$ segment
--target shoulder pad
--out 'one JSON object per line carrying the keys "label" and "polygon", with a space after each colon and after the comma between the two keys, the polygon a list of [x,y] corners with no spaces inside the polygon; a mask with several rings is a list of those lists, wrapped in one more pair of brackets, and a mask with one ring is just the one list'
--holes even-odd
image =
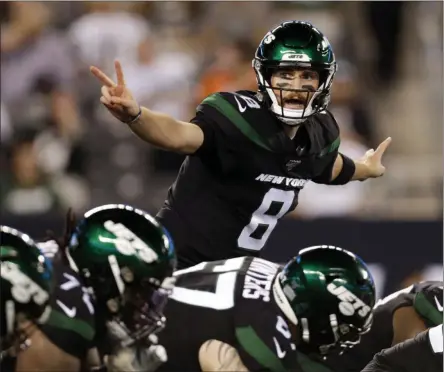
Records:
{"label": "shoulder pad", "polygon": [[205,106],[215,107],[225,115],[229,115],[232,116],[232,110],[239,114],[243,117],[246,111],[259,110],[263,109],[256,97],[248,91],[238,91],[236,92],[220,92],[214,93],[205,98],[200,104],[197,109],[199,111],[205,110]]}
{"label": "shoulder pad", "polygon": [[428,326],[434,326],[443,322],[443,282],[424,282],[416,284],[418,291],[415,295],[413,304],[415,309],[423,318]]}
{"label": "shoulder pad", "polygon": [[233,136],[241,135],[242,138],[246,139],[267,150],[272,151],[272,147],[267,139],[259,129],[262,122],[266,126],[270,124],[273,120],[269,120],[271,116],[268,110],[261,105],[252,91],[239,91],[237,92],[221,92],[215,93],[205,98],[197,108],[197,111],[203,114],[214,122],[227,134]]}
{"label": "shoulder pad", "polygon": [[315,133],[312,133],[313,139],[313,143],[319,145],[319,156],[321,157],[335,151],[339,148],[340,144],[340,134],[339,127],[333,115],[328,111],[326,110],[314,115],[313,119],[318,124],[309,128]]}

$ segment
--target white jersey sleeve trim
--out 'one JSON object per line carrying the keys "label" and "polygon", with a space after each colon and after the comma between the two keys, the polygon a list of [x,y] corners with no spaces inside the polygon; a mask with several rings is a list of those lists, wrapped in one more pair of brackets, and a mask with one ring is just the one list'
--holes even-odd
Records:
{"label": "white jersey sleeve trim", "polygon": [[430,343],[435,354],[436,353],[442,353],[443,351],[443,342],[444,344],[443,335],[443,325],[439,325],[429,330],[429,337]]}

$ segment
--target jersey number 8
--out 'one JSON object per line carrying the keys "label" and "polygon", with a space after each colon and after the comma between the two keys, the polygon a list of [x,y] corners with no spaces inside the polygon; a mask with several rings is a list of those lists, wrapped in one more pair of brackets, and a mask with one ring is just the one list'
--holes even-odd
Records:
{"label": "jersey number 8", "polygon": [[[260,206],[252,215],[250,222],[242,231],[238,239],[237,243],[240,248],[257,251],[261,250],[264,246],[273,230],[276,226],[279,219],[283,217],[290,209],[293,203],[295,196],[295,192],[292,190],[286,191],[274,188],[271,188],[265,195]],[[280,205],[277,211],[273,208],[277,205]]]}

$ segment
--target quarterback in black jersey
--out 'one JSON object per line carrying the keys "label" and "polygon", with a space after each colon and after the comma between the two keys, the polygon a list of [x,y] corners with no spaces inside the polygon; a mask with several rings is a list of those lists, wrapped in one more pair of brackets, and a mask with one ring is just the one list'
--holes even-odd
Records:
{"label": "quarterback in black jersey", "polygon": [[[371,330],[362,337],[359,344],[340,355],[329,356],[324,363],[333,370],[339,372],[353,372],[360,371],[372,360],[373,356],[383,350],[415,336],[428,328],[442,324],[443,320],[443,282],[426,281],[417,283],[383,298],[376,303],[373,314],[374,318]],[[420,367],[417,371],[424,371]]]}
{"label": "quarterback in black jersey", "polygon": [[412,339],[407,340],[388,349],[386,349],[375,355],[374,359],[361,371],[364,372],[443,372],[443,324],[422,332]]}
{"label": "quarterback in black jersey", "polygon": [[331,45],[320,31],[307,22],[289,21],[281,24],[266,34],[256,51],[253,62],[258,84],[258,91],[217,92],[207,97],[197,108],[195,117],[189,122],[179,121],[169,116],[140,107],[125,84],[121,65],[116,61],[117,84],[96,67],[91,67],[91,71],[103,84],[101,101],[115,117],[127,124],[140,138],[157,147],[189,155],[184,162],[163,206],[156,216],[173,236],[178,254],[178,268],[184,268],[200,262],[248,255],[259,256],[273,230],[281,218],[297,206],[299,193],[308,181],[334,185],[381,176],[385,170],[380,159],[392,139],[385,140],[376,150],[369,150],[362,159],[354,161],[339,152],[340,135],[337,123],[328,109],[332,83],[337,66]]}
{"label": "quarterback in black jersey", "polygon": [[172,372],[193,371],[286,371],[301,372],[308,359],[298,352],[327,354],[333,350],[357,342],[361,334],[366,332],[371,325],[372,315],[371,310],[374,304],[374,284],[370,273],[363,262],[351,253],[336,247],[320,246],[304,249],[283,267],[261,258],[242,257],[212,262],[204,262],[193,267],[175,272],[176,284],[165,311],[167,319],[166,327],[159,335],[159,343],[167,349],[168,360],[158,371]]}

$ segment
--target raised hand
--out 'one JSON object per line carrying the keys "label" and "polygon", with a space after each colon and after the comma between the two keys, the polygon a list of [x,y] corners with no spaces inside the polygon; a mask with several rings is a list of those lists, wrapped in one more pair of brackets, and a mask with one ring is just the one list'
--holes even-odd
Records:
{"label": "raised hand", "polygon": [[392,140],[391,137],[389,137],[381,143],[376,150],[371,149],[367,151],[363,158],[360,160],[368,167],[368,176],[374,178],[382,176],[385,172],[386,168],[382,165],[382,157],[384,153],[389,146]]}
{"label": "raised hand", "polygon": [[102,96],[100,97],[100,101],[110,112],[114,116],[122,122],[127,123],[134,119],[140,112],[140,107],[137,101],[133,97],[129,89],[126,87],[122,68],[119,61],[115,61],[115,68],[117,79],[117,84],[102,71],[98,68],[94,66],[89,67],[91,72],[103,85],[101,89]]}

